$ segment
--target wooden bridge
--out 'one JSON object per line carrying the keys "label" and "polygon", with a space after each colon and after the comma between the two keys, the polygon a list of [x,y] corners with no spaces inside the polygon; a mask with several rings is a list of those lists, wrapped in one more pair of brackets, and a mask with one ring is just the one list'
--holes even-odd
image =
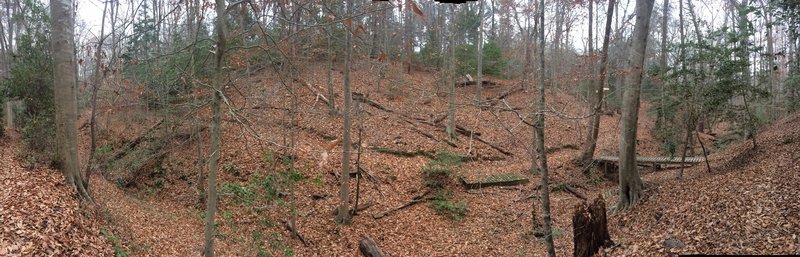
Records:
{"label": "wooden bridge", "polygon": [[[636,164],[679,164],[682,162],[681,157],[648,157],[636,156]],[[604,162],[615,163],[619,162],[619,156],[599,156],[594,158],[594,161],[600,163]],[[683,162],[690,165],[706,161],[705,158],[701,156],[697,157],[686,157]]]}
{"label": "wooden bridge", "polygon": [[[651,156],[653,157],[636,156],[636,162],[638,166],[652,167],[653,171],[664,169],[669,169],[679,167],[682,162],[681,157],[667,157]],[[599,169],[603,171],[607,179],[616,181],[618,168],[619,158],[618,156],[598,156],[593,159]],[[686,157],[683,162],[687,167],[698,163],[705,162],[706,158],[699,156],[693,157]],[[670,167],[664,167],[666,166],[672,166]]]}

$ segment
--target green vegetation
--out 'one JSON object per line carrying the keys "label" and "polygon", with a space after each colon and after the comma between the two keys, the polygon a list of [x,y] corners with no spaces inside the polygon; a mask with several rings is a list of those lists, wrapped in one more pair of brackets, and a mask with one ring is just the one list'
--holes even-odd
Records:
{"label": "green vegetation", "polygon": [[463,201],[458,201],[452,200],[453,176],[456,172],[455,170],[461,166],[463,162],[460,156],[445,152],[440,152],[429,162],[427,166],[423,167],[421,171],[425,185],[430,189],[435,196],[427,203],[438,215],[446,215],[455,221],[461,220],[467,212],[467,203]]}
{"label": "green vegetation", "polygon": [[24,145],[27,150],[23,151],[23,159],[31,160],[35,163],[43,163],[56,167],[60,165],[55,162],[54,140],[55,128],[54,116],[52,56],[50,49],[50,38],[48,9],[42,2],[30,0],[21,1],[21,12],[17,18],[26,21],[26,29],[21,31],[16,37],[16,49],[14,61],[11,65],[7,80],[0,80],[0,94],[9,99],[18,99],[23,101],[25,109],[17,118],[20,127]]}
{"label": "green vegetation", "polygon": [[112,242],[114,251],[114,256],[117,257],[128,257],[129,253],[125,250],[123,246],[122,247],[121,239],[115,235],[114,235],[108,231],[104,228],[100,228],[100,230],[101,234],[107,238],[108,240]]}
{"label": "green vegetation", "polygon": [[459,221],[463,218],[467,211],[467,203],[464,201],[452,201],[449,195],[440,193],[439,193],[427,204],[434,209],[437,214],[442,215],[448,215],[451,219],[455,221]]}

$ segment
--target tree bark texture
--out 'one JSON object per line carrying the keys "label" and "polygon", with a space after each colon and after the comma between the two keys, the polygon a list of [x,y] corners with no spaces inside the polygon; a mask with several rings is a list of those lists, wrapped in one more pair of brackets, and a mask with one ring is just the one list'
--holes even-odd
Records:
{"label": "tree bark texture", "polygon": [[636,21],[629,50],[628,63],[628,70],[632,72],[625,78],[621,123],[621,134],[619,144],[620,159],[619,164],[619,202],[616,210],[624,210],[635,205],[639,200],[643,185],[635,163],[636,151],[636,139],[640,93],[643,71],[650,18],[654,4],[654,0],[636,0]]}
{"label": "tree bark texture", "polygon": [[54,98],[55,106],[56,128],[57,159],[60,163],[60,167],[69,185],[75,188],[80,198],[90,199],[86,188],[87,184],[79,168],[79,160],[77,144],[77,100],[76,96],[77,74],[75,55],[74,24],[74,6],[72,0],[52,0],[50,4],[52,49],[53,53]]}
{"label": "tree bark texture", "polygon": [[213,82],[213,99],[211,107],[212,109],[212,124],[209,166],[207,202],[205,221],[204,242],[204,256],[209,257],[214,257],[214,240],[216,233],[214,220],[217,209],[217,174],[219,163],[221,148],[221,126],[220,122],[221,108],[221,100],[223,77],[223,73],[222,68],[224,60],[224,54],[226,46],[225,37],[225,0],[216,0],[216,14],[215,27],[217,38],[217,50],[215,58],[216,59]]}

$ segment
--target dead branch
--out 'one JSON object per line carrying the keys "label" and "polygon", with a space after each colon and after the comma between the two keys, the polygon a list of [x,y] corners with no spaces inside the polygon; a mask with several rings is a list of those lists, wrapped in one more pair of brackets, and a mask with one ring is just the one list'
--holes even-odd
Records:
{"label": "dead branch", "polygon": [[410,201],[402,205],[388,210],[381,213],[374,214],[372,215],[374,219],[379,219],[393,212],[403,209],[421,202],[425,201],[424,197],[431,192],[429,191],[431,190],[426,190],[421,194],[416,196]]}

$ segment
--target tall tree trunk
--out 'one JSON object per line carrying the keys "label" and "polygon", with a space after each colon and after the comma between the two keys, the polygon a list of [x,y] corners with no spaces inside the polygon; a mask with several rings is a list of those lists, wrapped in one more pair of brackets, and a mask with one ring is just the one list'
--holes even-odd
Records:
{"label": "tall tree trunk", "polygon": [[539,96],[537,122],[535,128],[537,136],[537,146],[539,150],[540,157],[541,185],[541,196],[544,227],[545,243],[547,247],[547,252],[549,257],[556,257],[553,239],[550,206],[549,191],[548,170],[546,152],[544,140],[545,124],[545,88],[546,80],[544,52],[545,48],[544,18],[545,0],[540,0],[539,3],[539,56],[541,68],[539,75],[538,91]]}
{"label": "tall tree trunk", "polygon": [[[327,81],[326,85],[328,93],[328,100],[329,114],[334,115],[336,112],[334,97],[335,97],[333,86],[332,71],[333,69],[335,52],[333,46],[333,33],[334,25],[332,24],[328,26],[328,35],[327,39],[328,55]],[[335,1],[331,1],[331,5],[329,9],[334,13],[334,7]],[[335,17],[335,13],[331,14]]]}
{"label": "tall tree trunk", "polygon": [[479,10],[478,14],[479,18],[479,39],[477,45],[477,76],[476,81],[477,89],[476,100],[479,107],[482,103],[483,99],[482,95],[483,67],[483,43],[484,39],[483,22],[484,13],[483,12],[483,1],[479,1]]}
{"label": "tall tree trunk", "polygon": [[60,167],[69,185],[76,189],[79,199],[91,199],[86,189],[88,185],[79,168],[79,160],[77,144],[77,101],[76,97],[77,75],[77,69],[74,51],[75,47],[74,32],[74,6],[72,0],[52,0],[50,4],[52,49],[53,53],[54,100],[55,104],[57,155],[57,159],[60,163]]}
{"label": "tall tree trunk", "polygon": [[662,10],[661,33],[661,50],[659,62],[660,70],[660,82],[658,83],[660,87],[660,97],[659,102],[660,106],[657,118],[657,127],[666,126],[665,99],[665,85],[667,64],[668,58],[667,54],[668,38],[668,30],[669,8],[669,0],[664,0]]}
{"label": "tall tree trunk", "polygon": [[84,182],[88,190],[88,180],[91,175],[92,165],[95,156],[96,144],[96,107],[97,95],[99,88],[100,88],[105,77],[105,72],[102,63],[103,43],[105,38],[104,29],[109,2],[104,2],[104,7],[101,22],[101,28],[99,36],[99,40],[96,48],[95,49],[95,58],[94,81],[92,88],[91,101],[90,128],[90,142],[89,157],[86,164]]}
{"label": "tall tree trunk", "polygon": [[405,20],[404,24],[405,30],[404,34],[405,38],[406,62],[406,73],[410,75],[412,71],[414,47],[414,33],[412,12],[409,10],[411,2],[406,1],[405,5],[406,9],[404,10]]}
{"label": "tall tree trunk", "polygon": [[222,87],[224,75],[222,69],[224,58],[224,53],[226,48],[225,27],[225,0],[216,0],[216,6],[215,33],[217,37],[216,48],[216,60],[214,72],[213,85],[212,118],[212,124],[209,166],[207,202],[205,221],[204,248],[204,256],[209,257],[214,257],[214,240],[216,233],[214,220],[217,209],[217,174],[219,163],[221,148],[221,100],[223,87]]}
{"label": "tall tree trunk", "polygon": [[605,30],[603,40],[601,63],[600,72],[600,77],[597,83],[595,98],[593,102],[593,114],[589,128],[589,133],[587,133],[587,139],[584,144],[583,152],[580,158],[581,164],[584,165],[584,173],[589,172],[588,168],[596,148],[596,144],[599,133],[599,128],[601,115],[602,101],[604,94],[604,89],[607,75],[608,57],[608,50],[610,42],[611,23],[613,16],[614,7],[616,3],[615,0],[609,0],[606,19]]}
{"label": "tall tree trunk", "polygon": [[619,200],[616,210],[624,210],[634,206],[639,201],[643,185],[636,166],[636,139],[640,93],[645,55],[650,19],[655,0],[636,0],[636,19],[628,60],[628,70],[632,72],[626,77],[623,97],[621,134],[619,144],[620,159],[619,164]]}
{"label": "tall tree trunk", "polygon": [[[345,47],[346,51],[344,73],[344,110],[342,110],[344,122],[343,140],[342,141],[343,148],[342,161],[342,172],[340,178],[340,182],[339,195],[340,199],[336,221],[339,224],[349,224],[351,221],[351,214],[348,207],[349,203],[349,186],[351,150],[351,136],[350,134],[352,125],[351,116],[352,96],[351,94],[350,75],[352,52],[352,37],[351,28],[345,25],[346,42]],[[347,1],[347,15],[351,15],[353,6],[352,1]]]}
{"label": "tall tree trunk", "polygon": [[[456,71],[455,47],[457,46],[455,38],[455,25],[452,25],[448,31],[450,40],[448,45],[450,58],[449,63],[449,69],[448,73],[449,77],[447,81],[448,93],[447,92],[448,98],[447,121],[446,132],[449,139],[456,139],[455,128],[455,93]],[[451,12],[455,17],[457,13],[451,5]]]}

